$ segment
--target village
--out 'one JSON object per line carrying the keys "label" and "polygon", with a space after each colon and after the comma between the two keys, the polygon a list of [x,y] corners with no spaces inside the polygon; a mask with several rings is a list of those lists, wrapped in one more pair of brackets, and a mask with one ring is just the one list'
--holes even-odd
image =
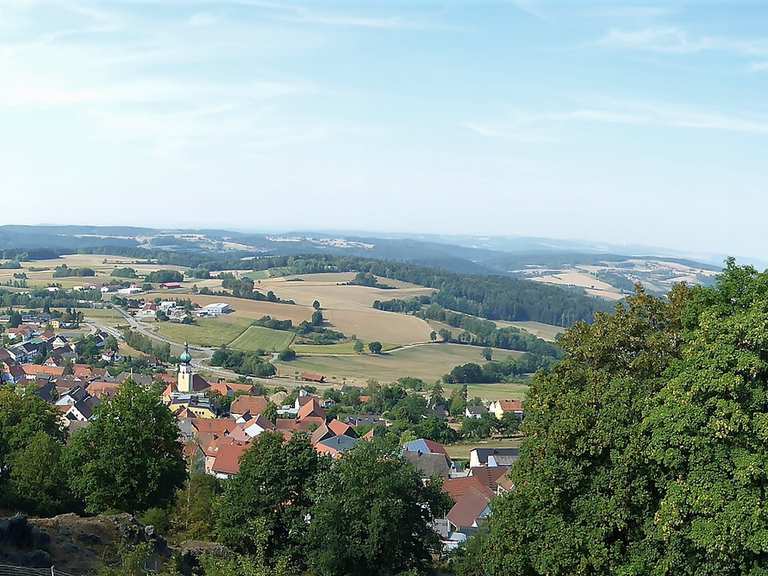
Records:
{"label": "village", "polygon": [[[298,433],[306,434],[316,452],[332,459],[339,459],[361,442],[371,441],[392,426],[392,420],[371,409],[370,398],[363,390],[355,390],[356,414],[338,414],[335,397],[341,402],[341,393],[319,395],[313,385],[325,381],[321,374],[307,373],[300,375],[305,385],[290,390],[282,388],[269,393],[261,383],[246,379],[209,381],[193,367],[189,347],[185,346],[175,365],[149,373],[127,371],[111,374],[121,361],[115,336],[96,329],[84,339],[75,340],[59,333],[70,325],[43,313],[27,313],[17,327],[8,327],[3,335],[6,346],[0,349],[0,371],[4,385],[14,385],[19,394],[33,394],[55,407],[63,427],[71,433],[90,424],[97,415],[99,405],[110,400],[128,379],[147,388],[155,386],[163,402],[175,417],[189,472],[207,474],[224,481],[238,475],[241,458],[255,438],[266,432],[278,433],[287,439]],[[438,478],[453,504],[446,516],[435,520],[433,527],[439,534],[446,551],[454,549],[475,532],[490,515],[494,498],[513,488],[506,472],[518,456],[517,448],[475,446],[460,458],[451,458],[445,445],[428,438],[403,438],[401,455],[416,468],[425,482]],[[465,420],[488,418],[522,420],[523,408],[520,400],[500,400],[487,403],[468,405],[462,415]],[[429,405],[429,417],[441,420],[443,427],[449,415],[445,405]],[[83,342],[87,342],[89,358],[104,367],[97,367],[83,362]],[[178,307],[160,304],[148,307],[171,311]],[[220,307],[213,306],[202,314],[224,313]]]}

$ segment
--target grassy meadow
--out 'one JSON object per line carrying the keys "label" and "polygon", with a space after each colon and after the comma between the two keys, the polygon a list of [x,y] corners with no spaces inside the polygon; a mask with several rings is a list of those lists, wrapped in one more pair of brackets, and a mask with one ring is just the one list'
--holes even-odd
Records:
{"label": "grassy meadow", "polygon": [[276,330],[259,326],[250,326],[228,345],[231,348],[243,351],[254,351],[258,350],[271,351],[279,351],[289,347],[295,335],[291,332]]}

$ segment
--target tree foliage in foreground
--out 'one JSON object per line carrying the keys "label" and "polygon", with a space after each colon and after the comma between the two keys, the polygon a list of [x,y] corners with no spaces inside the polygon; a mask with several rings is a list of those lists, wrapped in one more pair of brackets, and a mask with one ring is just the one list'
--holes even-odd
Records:
{"label": "tree foliage in foreground", "polygon": [[424,485],[415,469],[404,462],[397,451],[390,450],[380,442],[370,443],[362,442],[319,477],[316,503],[312,511],[310,537],[315,549],[311,559],[312,568],[318,575],[381,576],[398,574],[410,570],[424,570],[431,565],[431,553],[439,551],[439,539],[430,524],[434,517],[441,517],[448,509],[447,498],[436,484]]}
{"label": "tree foliage in foreground", "polygon": [[131,512],[142,511],[154,507],[165,507],[173,500],[176,490],[182,486],[186,477],[186,468],[182,453],[182,446],[178,439],[179,433],[172,413],[161,403],[156,390],[142,388],[128,379],[114,397],[97,408],[96,417],[88,426],[72,435],[66,454],[72,492],[85,503],[86,511],[93,512],[116,510]]}
{"label": "tree foliage in foreground", "polygon": [[549,373],[538,376],[530,392],[524,425],[526,436],[518,465],[511,471],[516,490],[496,501],[483,556],[487,575],[567,574],[750,575],[765,574],[768,563],[768,367],[768,276],[748,267],[736,267],[731,260],[715,288],[676,288],[665,302],[640,293],[613,316],[600,315],[594,325],[578,325],[561,340],[566,359]]}

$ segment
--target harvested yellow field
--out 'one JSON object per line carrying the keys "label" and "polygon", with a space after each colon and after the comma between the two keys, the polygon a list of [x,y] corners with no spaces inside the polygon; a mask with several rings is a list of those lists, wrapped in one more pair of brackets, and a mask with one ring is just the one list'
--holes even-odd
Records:
{"label": "harvested yellow field", "polygon": [[536,277],[531,279],[538,282],[563,286],[573,286],[583,288],[589,295],[600,297],[611,300],[617,300],[623,298],[623,294],[613,286],[596,278],[587,272],[570,271],[560,273]]}
{"label": "harvested yellow field", "polygon": [[[388,279],[380,279],[383,284],[403,286],[393,289],[385,289],[351,285],[339,285],[338,282],[347,282],[353,278],[354,274],[318,274],[265,279],[256,284],[258,289],[264,291],[271,290],[280,298],[293,300],[300,304],[311,305],[314,300],[319,300],[324,309],[351,309],[370,308],[375,300],[408,299],[422,295],[428,295],[434,293],[433,289],[399,282]],[[303,278],[303,281],[288,281],[289,278]]]}
{"label": "harvested yellow field", "polygon": [[431,328],[424,320],[413,316],[381,311],[370,308],[362,308],[357,310],[331,309],[324,309],[323,313],[331,328],[338,330],[349,336],[355,335],[359,338],[366,341],[376,341],[398,344],[406,344],[420,342],[428,342]]}

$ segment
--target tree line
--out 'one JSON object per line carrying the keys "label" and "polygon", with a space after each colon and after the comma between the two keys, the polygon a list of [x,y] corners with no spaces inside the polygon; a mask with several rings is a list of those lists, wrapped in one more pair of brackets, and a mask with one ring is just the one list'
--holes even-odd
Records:
{"label": "tree line", "polygon": [[245,258],[239,253],[230,257],[134,248],[114,248],[121,254],[139,258],[152,258],[163,264],[171,264],[212,270],[264,270],[277,267],[287,269],[294,274],[329,272],[356,272],[418,284],[439,290],[434,301],[448,309],[490,319],[520,321],[533,320],[560,326],[569,326],[579,321],[591,321],[595,312],[610,310],[609,305],[598,299],[587,295],[580,289],[548,285],[517,278],[498,275],[477,275],[454,272],[402,262],[347,256],[319,255],[295,256],[276,256]]}

